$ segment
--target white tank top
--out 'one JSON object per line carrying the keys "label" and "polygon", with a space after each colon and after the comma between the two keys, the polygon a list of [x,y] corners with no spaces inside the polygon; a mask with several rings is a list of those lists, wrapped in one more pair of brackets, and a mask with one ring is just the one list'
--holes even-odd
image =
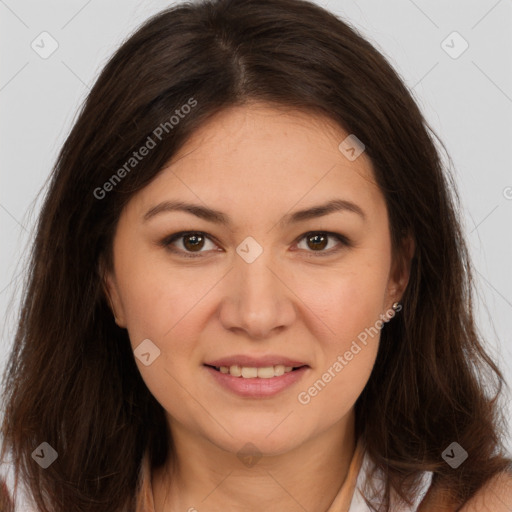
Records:
{"label": "white tank top", "polygon": [[[363,498],[362,493],[365,486],[367,476],[367,471],[374,466],[368,455],[365,453],[361,467],[357,479],[356,486],[348,512],[372,512]],[[392,494],[390,498],[391,503],[390,510],[393,512],[416,512],[416,511],[431,485],[432,481],[433,473],[429,471],[421,473],[419,489],[415,497],[411,506],[405,504]],[[377,496],[373,497],[365,496],[372,501],[381,497],[384,489],[384,479],[382,475],[382,471],[376,471],[372,479],[373,486],[377,491]]]}

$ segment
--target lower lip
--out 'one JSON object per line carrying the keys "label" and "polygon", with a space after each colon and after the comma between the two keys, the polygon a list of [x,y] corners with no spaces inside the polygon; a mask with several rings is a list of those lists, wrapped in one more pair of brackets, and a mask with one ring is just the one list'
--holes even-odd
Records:
{"label": "lower lip", "polygon": [[236,377],[222,373],[209,366],[204,367],[221,386],[242,397],[259,398],[270,397],[291,386],[302,378],[305,373],[310,367],[304,366],[296,370],[293,370],[282,375],[266,379],[260,378],[250,378]]}

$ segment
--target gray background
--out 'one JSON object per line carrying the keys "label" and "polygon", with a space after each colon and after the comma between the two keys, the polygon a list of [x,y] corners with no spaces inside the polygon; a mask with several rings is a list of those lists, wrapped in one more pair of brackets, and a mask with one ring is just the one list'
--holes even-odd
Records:
{"label": "gray background", "polygon": [[[510,386],[512,379],[512,279],[510,268],[512,260],[512,157],[512,0],[454,0],[450,1],[398,0],[384,2],[376,0],[317,2],[345,18],[373,43],[392,63],[414,94],[429,123],[445,144],[452,159],[462,203],[464,227],[476,271],[477,320],[490,352],[499,361]],[[102,0],[0,0],[0,36],[1,50],[0,83],[0,299],[0,372],[3,370],[13,336],[25,258],[40,204],[38,193],[45,184],[60,147],[69,131],[78,108],[107,59],[139,24],[152,14],[173,3],[168,1]],[[42,45],[40,34],[46,31],[58,42],[58,49],[45,60],[31,48],[31,43]],[[512,408],[509,393],[507,397],[509,418]],[[459,56],[466,40],[469,47]],[[50,41],[45,39],[45,49],[50,48]],[[451,35],[456,30],[463,39]]]}

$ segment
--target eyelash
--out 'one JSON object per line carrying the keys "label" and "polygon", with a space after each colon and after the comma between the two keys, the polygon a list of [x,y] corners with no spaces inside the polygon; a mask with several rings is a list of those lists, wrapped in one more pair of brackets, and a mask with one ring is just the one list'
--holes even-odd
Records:
{"label": "eyelash", "polygon": [[[187,258],[195,258],[202,257],[201,252],[197,253],[191,253],[177,249],[172,246],[172,242],[190,235],[200,235],[214,242],[212,238],[205,233],[200,231],[182,231],[169,236],[160,241],[158,244],[174,253]],[[309,236],[316,235],[325,235],[334,238],[339,241],[342,247],[351,247],[352,244],[348,238],[338,233],[322,231],[310,231],[300,236],[296,241],[298,243]],[[314,253],[312,257],[319,257],[328,256],[341,250],[341,248],[335,249],[331,249],[327,251],[305,251]]]}

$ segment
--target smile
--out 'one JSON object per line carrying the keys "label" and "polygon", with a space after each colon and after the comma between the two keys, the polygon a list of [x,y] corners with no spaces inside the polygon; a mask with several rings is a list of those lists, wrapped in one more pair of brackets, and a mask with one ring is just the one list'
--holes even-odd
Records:
{"label": "smile", "polygon": [[279,365],[260,367],[255,367],[235,365],[227,366],[214,366],[205,364],[203,366],[215,383],[222,389],[244,398],[270,398],[297,383],[311,368],[307,365],[296,367]]}
{"label": "smile", "polygon": [[296,367],[280,365],[261,367],[254,367],[235,365],[229,366],[209,366],[223,374],[228,374],[234,377],[239,377],[247,379],[259,378],[264,379],[268,379],[281,376],[292,371],[300,368],[301,367]]}

